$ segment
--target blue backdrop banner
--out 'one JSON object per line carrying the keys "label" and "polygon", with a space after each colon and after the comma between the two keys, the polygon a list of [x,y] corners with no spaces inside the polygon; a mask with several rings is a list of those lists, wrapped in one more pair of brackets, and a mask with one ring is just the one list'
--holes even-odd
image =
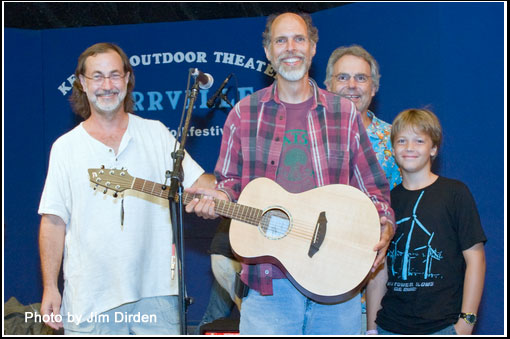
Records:
{"label": "blue backdrop banner", "polygon": [[[73,128],[80,120],[71,110],[69,102],[77,59],[83,50],[96,42],[114,42],[124,49],[134,69],[136,80],[134,95],[135,113],[143,117],[162,121],[174,135],[180,136],[179,124],[185,103],[188,70],[195,67],[212,75],[216,81],[210,89],[200,91],[193,112],[186,148],[207,172],[212,172],[216,163],[225,120],[230,108],[225,101],[210,109],[205,103],[229,74],[233,74],[225,89],[228,100],[233,104],[255,91],[272,84],[274,74],[262,47],[262,35],[265,25],[265,17],[30,31],[15,29],[4,29],[4,289],[4,301],[13,296],[25,304],[41,301],[42,289],[37,239],[40,218],[37,211],[45,179],[51,145],[60,136]],[[371,107],[378,117],[389,122],[402,110],[413,107],[428,107],[437,114],[443,126],[444,139],[435,168],[438,174],[460,180],[467,184],[474,195],[488,240],[486,246],[487,266],[486,281],[476,334],[503,334],[506,308],[504,308],[506,253],[504,207],[505,156],[506,132],[504,26],[505,3],[356,3],[315,13],[311,16],[319,30],[319,42],[310,75],[323,87],[327,61],[334,48],[355,43],[363,46],[378,60],[382,76],[380,88]],[[199,323],[208,301],[212,277],[207,249],[218,221],[205,221],[194,216],[185,215],[186,281],[188,292],[195,300],[188,313],[189,324]]]}

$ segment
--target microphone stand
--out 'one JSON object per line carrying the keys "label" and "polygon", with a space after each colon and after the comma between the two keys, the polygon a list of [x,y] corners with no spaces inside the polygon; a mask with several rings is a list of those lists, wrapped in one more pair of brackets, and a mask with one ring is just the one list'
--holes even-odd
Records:
{"label": "microphone stand", "polygon": [[221,93],[220,98],[223,100],[233,109],[234,107],[228,99],[226,95],[223,93]]}
{"label": "microphone stand", "polygon": [[[185,154],[184,149],[190,121],[195,100],[196,100],[199,86],[195,75],[195,81],[189,95],[189,103],[185,123],[182,132],[180,145],[178,150],[171,155],[174,160],[173,169],[171,176],[171,181],[169,199],[173,232],[173,248],[175,248],[175,252],[172,259],[177,258],[178,285],[180,328],[181,335],[187,334],[187,308],[192,303],[192,299],[186,296],[184,280],[184,271],[183,267],[184,259],[183,222],[182,217],[183,213],[182,194],[182,186],[183,176],[182,161]],[[172,276],[174,271],[174,265],[172,260]]]}

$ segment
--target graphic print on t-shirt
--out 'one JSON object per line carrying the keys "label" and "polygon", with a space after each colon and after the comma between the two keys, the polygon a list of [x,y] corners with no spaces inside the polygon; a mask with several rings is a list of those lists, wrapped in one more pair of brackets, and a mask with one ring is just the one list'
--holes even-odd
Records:
{"label": "graphic print on t-shirt", "polygon": [[295,193],[310,189],[315,187],[314,175],[313,171],[312,162],[310,156],[310,145],[307,131],[302,129],[292,129],[286,131],[283,138],[283,145],[280,163],[277,173],[277,182],[283,187],[289,191]]}
{"label": "graphic print on t-shirt", "polygon": [[[431,279],[441,279],[444,277],[440,274],[434,273],[434,261],[439,261],[443,259],[442,252],[433,246],[434,234],[427,229],[427,225],[423,225],[420,221],[419,217],[416,213],[421,199],[425,191],[422,191],[415,204],[411,216],[400,219],[397,223],[398,227],[405,231],[392,240],[388,254],[389,261],[392,276],[396,277],[402,281],[406,281],[411,277],[415,276],[424,280]],[[403,287],[415,290],[416,284],[411,283]],[[401,288],[404,286],[387,286],[395,288]],[[419,286],[424,286],[422,282]]]}

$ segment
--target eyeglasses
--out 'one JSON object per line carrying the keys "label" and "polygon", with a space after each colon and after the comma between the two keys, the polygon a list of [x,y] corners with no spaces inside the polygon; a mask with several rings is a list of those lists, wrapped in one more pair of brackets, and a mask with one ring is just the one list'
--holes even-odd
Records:
{"label": "eyeglasses", "polygon": [[353,77],[356,82],[359,83],[363,83],[367,81],[371,76],[365,74],[359,73],[361,74],[356,74],[352,76],[351,75],[347,73],[340,73],[335,76],[335,77],[338,82],[346,82],[348,81]]}
{"label": "eyeglasses", "polygon": [[81,74],[86,78],[92,80],[94,83],[99,84],[103,84],[103,83],[107,77],[108,78],[113,82],[119,82],[126,76],[126,72],[125,74],[115,73],[109,75],[111,76],[106,76],[101,73],[97,73],[90,77],[84,74]]}

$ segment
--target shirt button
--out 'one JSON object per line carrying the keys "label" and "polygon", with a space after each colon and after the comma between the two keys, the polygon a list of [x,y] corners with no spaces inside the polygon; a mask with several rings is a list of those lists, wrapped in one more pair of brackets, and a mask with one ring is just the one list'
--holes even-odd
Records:
{"label": "shirt button", "polygon": [[275,141],[279,141],[281,139],[278,137],[276,137]]}
{"label": "shirt button", "polygon": [[280,115],[279,120],[283,120],[283,116],[281,116]]}
{"label": "shirt button", "polygon": [[109,149],[109,152],[113,152],[113,150],[111,149]]}
{"label": "shirt button", "polygon": [[266,269],[264,272],[267,276],[269,274],[269,270]]}
{"label": "shirt button", "polygon": [[271,165],[274,165],[274,161],[271,161]]}

